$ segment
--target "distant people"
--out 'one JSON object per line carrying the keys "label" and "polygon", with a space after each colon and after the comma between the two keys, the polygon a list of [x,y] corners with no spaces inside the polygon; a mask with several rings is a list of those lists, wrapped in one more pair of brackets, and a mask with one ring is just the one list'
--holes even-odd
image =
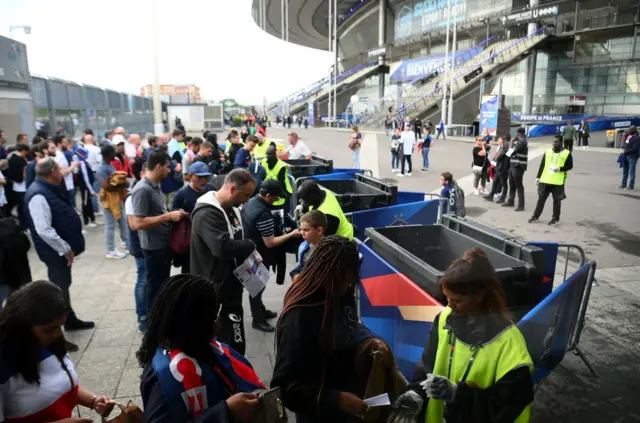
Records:
{"label": "distant people", "polygon": [[577,138],[576,130],[574,126],[574,120],[569,120],[568,124],[563,128],[562,133],[562,137],[565,150],[566,148],[570,152],[572,152],[574,143],[574,139]]}
{"label": "distant people", "polygon": [[446,137],[445,124],[443,120],[441,120],[438,125],[436,139],[440,139],[439,138],[441,134],[446,141]]}
{"label": "distant people", "polygon": [[299,139],[299,135],[295,132],[290,132],[288,135],[288,141],[289,145],[286,150],[284,154],[288,154],[288,160],[300,160],[302,159],[311,160],[312,158],[311,150],[301,141]]}
{"label": "distant people", "polygon": [[572,155],[569,149],[563,147],[563,136],[555,136],[553,142],[552,147],[545,152],[538,171],[536,181],[538,185],[538,201],[532,217],[529,220],[529,224],[538,221],[543,211],[546,200],[551,193],[553,200],[553,207],[552,218],[548,225],[555,225],[559,223],[561,210],[561,202],[566,197],[565,190],[565,185],[567,174],[573,167],[573,160]]}
{"label": "distant people", "polygon": [[423,161],[422,162],[422,167],[421,172],[428,172],[429,168],[429,154],[431,149],[434,144],[430,129],[427,127],[425,130],[425,136],[420,145],[421,149],[422,157]]}
{"label": "distant people", "polygon": [[588,122],[582,121],[582,148],[588,148],[589,144],[590,132],[590,128]]}
{"label": "distant people", "polygon": [[352,153],[352,161],[354,169],[361,169],[360,162],[360,154],[362,142],[363,141],[362,136],[357,126],[353,126],[351,135],[349,141],[349,148]]}
{"label": "distant people", "polygon": [[628,131],[629,134],[624,142],[622,154],[624,162],[623,165],[622,180],[620,188],[627,189],[627,182],[629,183],[628,188],[630,190],[635,190],[635,184],[637,164],[640,155],[640,135],[637,130],[636,126],[631,126]]}
{"label": "distant people", "polygon": [[517,129],[517,135],[510,148],[509,192],[508,201],[501,206],[506,207],[514,207],[516,192],[518,196],[518,205],[514,211],[524,211],[525,204],[523,178],[528,166],[528,142],[525,133],[525,129],[521,127]]}
{"label": "distant people", "polygon": [[499,199],[495,202],[498,204],[504,203],[508,192],[509,158],[507,155],[508,146],[505,142],[504,137],[498,137],[496,150],[493,154],[493,162],[495,163],[494,168],[495,176],[490,193],[482,198],[488,201],[493,201],[495,196],[499,194]]}
{"label": "distant people", "polygon": [[14,152],[8,159],[8,163],[7,168],[4,174],[9,183],[6,185],[10,188],[7,191],[8,208],[9,215],[14,207],[16,208],[19,222],[19,229],[26,230],[28,226],[24,200],[27,189],[26,177],[27,157],[30,152],[30,147],[25,144],[18,144]]}

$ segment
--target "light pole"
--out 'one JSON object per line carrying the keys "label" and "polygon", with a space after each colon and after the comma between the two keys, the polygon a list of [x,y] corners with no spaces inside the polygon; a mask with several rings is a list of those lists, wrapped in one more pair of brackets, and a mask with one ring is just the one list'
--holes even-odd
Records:
{"label": "light pole", "polygon": [[15,26],[10,26],[9,31],[10,29],[10,38],[14,39],[13,38],[13,34],[14,30],[21,29],[24,31],[25,35],[30,35],[31,33],[31,29],[32,29],[30,25],[17,25]]}
{"label": "light pole", "polygon": [[452,126],[453,118],[452,114],[453,110],[453,94],[454,88],[453,86],[455,78],[455,70],[457,47],[457,20],[454,16],[453,35],[452,52],[450,77],[449,90],[450,95],[448,106],[448,113],[447,124]]}
{"label": "light pole", "polygon": [[153,55],[152,59],[153,61],[153,97],[154,119],[154,132],[156,136],[162,135],[164,132],[164,125],[162,119],[162,106],[160,96],[159,68],[158,53],[158,28],[157,5],[157,0],[151,0],[152,4],[152,21]]}
{"label": "light pole", "polygon": [[447,19],[446,30],[446,45],[445,50],[444,73],[444,77],[443,79],[445,87],[441,87],[443,93],[442,97],[441,116],[441,120],[447,124],[450,122],[446,122],[446,115],[447,111],[446,106],[446,89],[448,70],[448,61],[449,43],[450,21],[450,0],[447,0],[447,11],[446,15]]}

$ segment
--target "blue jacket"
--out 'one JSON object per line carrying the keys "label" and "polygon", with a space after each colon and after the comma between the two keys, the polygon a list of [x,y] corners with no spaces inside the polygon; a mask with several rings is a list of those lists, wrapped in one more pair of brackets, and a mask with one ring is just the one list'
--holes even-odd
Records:
{"label": "blue jacket", "polygon": [[[34,182],[28,189],[25,196],[25,206],[28,211],[28,205],[31,199],[36,195],[43,195],[50,207],[52,219],[52,227],[63,240],[68,243],[76,256],[85,251],[85,242],[82,232],[82,222],[70,203],[67,192],[63,192],[60,188],[40,178],[36,178]],[[43,240],[37,233],[32,219],[30,213],[27,213],[29,227],[36,251],[40,259],[44,262],[52,261],[59,259],[60,255]]]}
{"label": "blue jacket", "polygon": [[303,241],[300,245],[298,251],[298,259],[297,264],[290,272],[290,276],[292,277],[297,274],[301,273],[303,267],[305,263],[304,256],[311,247],[311,246],[307,241]]}
{"label": "blue jacket", "polygon": [[186,422],[231,422],[225,400],[237,392],[249,392],[265,389],[248,360],[225,344],[212,341],[211,362],[198,361],[177,350],[168,351],[158,348],[151,364],[146,367],[143,373],[141,384],[141,392],[144,404],[145,421],[152,423],[163,421]]}

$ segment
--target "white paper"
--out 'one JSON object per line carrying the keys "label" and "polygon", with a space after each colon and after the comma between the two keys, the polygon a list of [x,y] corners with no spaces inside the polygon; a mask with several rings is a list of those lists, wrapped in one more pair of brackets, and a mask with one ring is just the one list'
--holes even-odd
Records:
{"label": "white paper", "polygon": [[497,164],[497,162],[492,160],[490,160],[490,164],[495,167]]}
{"label": "white paper", "polygon": [[269,271],[263,263],[262,258],[258,252],[254,250],[254,252],[239,266],[234,270],[234,274],[253,298],[261,292],[265,288],[270,276]]}
{"label": "white paper", "polygon": [[511,157],[515,150],[515,148],[511,148],[506,152],[506,156],[508,157]]}
{"label": "white paper", "polygon": [[388,394],[386,393],[380,395],[366,399],[365,398],[364,402],[367,406],[372,407],[386,406],[391,405],[390,399]]}

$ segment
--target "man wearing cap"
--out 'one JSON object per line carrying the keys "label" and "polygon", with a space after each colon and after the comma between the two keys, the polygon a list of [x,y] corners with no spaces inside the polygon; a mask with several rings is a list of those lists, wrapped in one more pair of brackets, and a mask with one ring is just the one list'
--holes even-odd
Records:
{"label": "man wearing cap", "polygon": [[[301,234],[297,228],[288,233],[284,234],[284,218],[282,210],[274,209],[273,204],[278,201],[282,193],[281,185],[277,180],[269,179],[262,183],[258,196],[253,197],[242,209],[243,226],[246,232],[245,236],[254,242],[257,250],[263,258],[265,265],[269,268],[279,267],[282,263],[286,264],[286,259],[282,261],[286,254],[285,244],[294,239],[300,238]],[[274,332],[274,328],[267,320],[275,318],[277,314],[265,308],[262,299],[263,292],[250,299],[250,303],[253,319],[252,328],[265,332]],[[281,280],[276,279],[278,284],[282,284],[284,280],[285,269],[283,267]]]}
{"label": "man wearing cap", "polygon": [[[197,162],[190,165],[185,176],[188,181],[188,185],[186,185],[177,192],[172,204],[172,210],[181,210],[186,212],[190,215],[194,209],[199,198],[206,193],[213,190],[213,186],[208,183],[212,175],[207,165],[202,162]],[[183,273],[190,273],[190,254],[175,255],[173,262],[174,266],[181,266]]]}
{"label": "man wearing cap", "polygon": [[272,205],[275,207],[286,210],[290,209],[287,206],[292,193],[292,187],[288,177],[288,165],[277,157],[277,149],[273,144],[266,149],[266,156],[261,163],[266,172],[265,180],[277,180],[284,189],[281,197]]}

